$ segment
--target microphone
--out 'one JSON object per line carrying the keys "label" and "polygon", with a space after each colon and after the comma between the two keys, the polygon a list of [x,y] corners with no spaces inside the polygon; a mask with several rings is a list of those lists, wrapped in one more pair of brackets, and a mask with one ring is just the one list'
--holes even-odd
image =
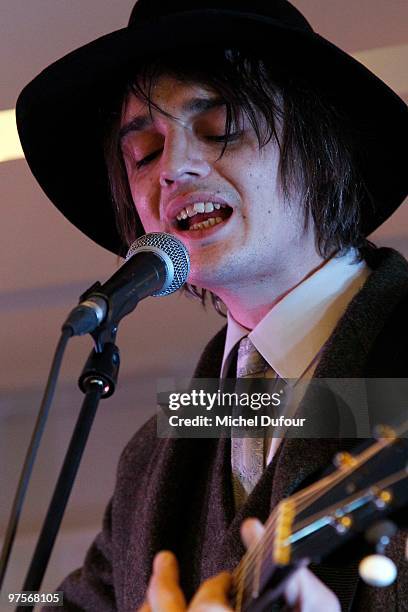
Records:
{"label": "microphone", "polygon": [[183,243],[172,235],[165,233],[150,233],[140,237],[132,244],[127,253],[125,262],[113,276],[102,285],[98,281],[81,298],[81,302],[71,311],[62,328],[71,330],[73,335],[81,335],[92,332],[108,318],[115,324],[127,314],[133,310],[141,299],[150,296],[163,296],[171,294],[180,288],[186,281],[190,267],[189,255]]}

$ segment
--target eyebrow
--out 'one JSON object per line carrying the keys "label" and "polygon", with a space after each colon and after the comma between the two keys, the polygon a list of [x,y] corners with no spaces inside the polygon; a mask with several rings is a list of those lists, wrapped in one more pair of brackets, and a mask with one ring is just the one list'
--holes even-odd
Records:
{"label": "eyebrow", "polygon": [[[193,114],[194,115],[201,114],[218,107],[225,106],[226,102],[221,97],[203,98],[196,97],[191,99],[184,103],[181,109],[183,113]],[[120,142],[129,132],[139,132],[148,128],[152,123],[152,119],[150,115],[138,115],[122,126],[119,132],[119,136]],[[172,118],[176,119],[178,118],[174,117]]]}

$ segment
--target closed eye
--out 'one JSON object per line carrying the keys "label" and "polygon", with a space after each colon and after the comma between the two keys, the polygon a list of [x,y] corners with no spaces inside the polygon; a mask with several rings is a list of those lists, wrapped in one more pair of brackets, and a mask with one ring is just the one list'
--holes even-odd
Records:
{"label": "closed eye", "polygon": [[159,149],[154,151],[137,162],[136,163],[136,168],[139,169],[154,160],[155,157],[161,153],[163,149],[161,148]]}
{"label": "closed eye", "polygon": [[210,136],[206,136],[209,141],[220,143],[225,143],[232,142],[237,140],[242,136],[243,132],[244,131],[238,131],[227,134]]}
{"label": "closed eye", "polygon": [[[212,142],[225,144],[238,140],[242,135],[244,131],[238,131],[227,134],[218,135],[210,136],[206,136],[207,140]],[[148,164],[156,158],[163,150],[163,147],[154,151],[137,162],[136,163],[136,168],[139,169]]]}

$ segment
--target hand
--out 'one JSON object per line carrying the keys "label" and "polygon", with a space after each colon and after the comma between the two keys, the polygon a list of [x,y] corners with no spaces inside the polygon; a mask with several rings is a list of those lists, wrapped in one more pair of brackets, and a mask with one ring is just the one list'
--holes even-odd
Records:
{"label": "hand", "polygon": [[[307,568],[303,567],[294,572],[292,576],[287,581],[284,592],[284,597],[289,608],[295,612],[341,612],[341,607],[336,595]],[[244,543],[247,548],[254,545],[262,536],[264,532],[264,526],[256,519],[248,519],[242,524],[241,531],[241,536]]]}
{"label": "hand", "polygon": [[202,584],[188,607],[183,593],[179,585],[179,572],[176,557],[170,551],[162,551],[156,555],[153,565],[153,573],[150,580],[147,593],[147,599],[138,612],[190,612],[232,612],[228,602],[228,594],[231,584],[231,575],[226,572],[221,573],[214,577],[209,579]]}
{"label": "hand", "polygon": [[[179,584],[179,572],[176,558],[171,552],[163,551],[156,555],[153,566],[153,573],[149,583],[147,594],[147,599],[138,612],[233,612],[228,600],[228,595],[231,585],[231,576],[226,571],[202,583],[188,607]],[[317,612],[321,610],[325,612],[341,612],[341,607],[337,598],[308,568],[301,568],[294,573],[287,582],[284,592],[284,596],[289,607],[296,612]],[[241,533],[244,544],[248,547],[256,543],[264,533],[264,526],[257,519],[247,519],[242,526]]]}

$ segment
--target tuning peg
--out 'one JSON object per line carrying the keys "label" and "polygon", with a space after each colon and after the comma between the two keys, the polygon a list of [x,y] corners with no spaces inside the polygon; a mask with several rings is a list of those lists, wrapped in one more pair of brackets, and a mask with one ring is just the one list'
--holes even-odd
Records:
{"label": "tuning peg", "polygon": [[378,554],[374,554],[366,557],[359,563],[359,574],[362,580],[368,585],[378,587],[385,587],[390,585],[394,582],[397,575],[397,569],[395,563],[389,558],[384,555]]}
{"label": "tuning peg", "polygon": [[357,461],[355,457],[349,453],[347,452],[339,452],[334,456],[333,463],[336,468],[350,468],[356,465]]}
{"label": "tuning peg", "polygon": [[387,425],[382,424],[378,424],[374,429],[374,436],[377,440],[383,438],[396,438],[396,433],[394,429]]}
{"label": "tuning peg", "polygon": [[383,554],[386,547],[389,543],[392,536],[396,533],[397,527],[392,521],[377,521],[366,533],[366,540],[375,546],[376,554],[369,555],[362,560],[359,565],[359,573],[362,580],[371,586],[381,587],[385,587],[390,585],[394,582],[397,575],[397,568],[393,561]]}

